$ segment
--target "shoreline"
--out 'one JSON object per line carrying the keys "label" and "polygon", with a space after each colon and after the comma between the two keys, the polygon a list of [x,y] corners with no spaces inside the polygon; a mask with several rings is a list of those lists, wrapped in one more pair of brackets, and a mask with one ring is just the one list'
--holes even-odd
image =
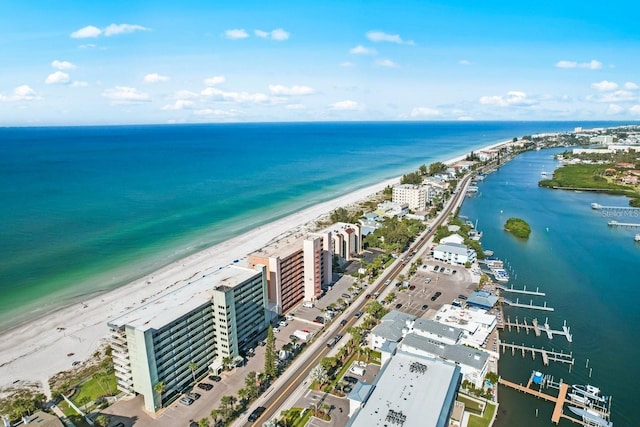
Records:
{"label": "shoreline", "polygon": [[[0,395],[6,388],[26,386],[39,386],[49,396],[48,379],[56,373],[70,369],[73,362],[87,360],[102,345],[108,343],[108,332],[107,321],[176,286],[183,285],[196,276],[242,259],[251,252],[282,236],[308,229],[311,224],[337,208],[361,202],[390,185],[399,182],[400,177],[395,177],[359,189],[327,201],[314,205],[259,226],[241,234],[172,262],[117,288],[90,294],[83,301],[71,303],[10,328],[0,333]],[[488,150],[510,143],[512,140],[505,140],[476,148],[470,151]],[[449,164],[463,160],[469,152],[443,162]]]}

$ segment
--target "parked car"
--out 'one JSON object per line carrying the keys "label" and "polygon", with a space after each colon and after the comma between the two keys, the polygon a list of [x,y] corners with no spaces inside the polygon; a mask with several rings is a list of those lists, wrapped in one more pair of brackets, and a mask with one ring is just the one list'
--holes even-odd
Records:
{"label": "parked car", "polygon": [[396,309],[400,309],[402,307],[402,303],[397,303],[395,306]]}
{"label": "parked car", "polygon": [[460,294],[459,296],[458,294],[458,298],[461,300],[467,300],[468,298],[464,295]]}
{"label": "parked car", "polygon": [[344,376],[342,380],[348,383],[355,384],[359,381],[354,377],[350,376]]}
{"label": "parked car", "polygon": [[431,282],[431,278],[426,278],[424,282],[425,284],[429,284]]}
{"label": "parked car", "polygon": [[434,266],[433,270],[434,272],[438,272],[439,270],[439,266],[435,265],[437,266]]}
{"label": "parked car", "polygon": [[341,319],[340,326],[345,326],[347,324],[347,320],[346,319],[343,319],[342,321]]}
{"label": "parked car", "polygon": [[258,407],[249,415],[248,420],[252,422],[255,421],[265,412],[266,408],[261,406],[259,407]]}
{"label": "parked car", "polygon": [[209,383],[200,383],[196,386],[199,388],[203,390],[208,391],[212,389],[213,389],[213,385]]}
{"label": "parked car", "polygon": [[422,310],[426,310],[428,309],[428,305],[427,304],[423,304],[421,308]]}
{"label": "parked car", "polygon": [[221,377],[217,375],[209,375],[208,379],[215,382],[219,382],[221,381]]}
{"label": "parked car", "polygon": [[186,406],[189,406],[194,403],[194,400],[188,397],[185,396],[180,399],[180,403],[181,403]]}
{"label": "parked car", "polygon": [[284,327],[288,326],[288,323],[287,322],[283,320],[284,321],[280,321],[279,324],[280,327]]}
{"label": "parked car", "polygon": [[275,333],[279,333],[280,331],[281,330],[277,327],[275,327],[274,329],[273,327],[273,332]]}
{"label": "parked car", "polygon": [[324,324],[325,320],[323,316],[316,316],[314,320],[314,322]]}
{"label": "parked car", "polygon": [[431,297],[431,301],[436,301],[438,299],[441,294],[441,292],[437,292]]}
{"label": "parked car", "polygon": [[186,394],[187,397],[195,401],[199,399],[202,396],[199,393],[191,392]]}
{"label": "parked car", "polygon": [[415,290],[416,286],[414,285],[410,285],[409,288],[409,290]]}
{"label": "parked car", "polygon": [[354,317],[358,318],[362,316],[364,313],[364,312],[360,310],[354,313]]}

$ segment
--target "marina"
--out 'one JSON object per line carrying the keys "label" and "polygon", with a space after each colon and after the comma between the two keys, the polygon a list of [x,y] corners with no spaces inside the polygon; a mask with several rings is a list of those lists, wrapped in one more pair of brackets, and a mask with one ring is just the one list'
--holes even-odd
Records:
{"label": "marina", "polygon": [[531,353],[532,359],[535,360],[537,354],[541,355],[544,366],[548,366],[550,362],[556,362],[574,365],[575,361],[571,352],[570,353],[558,352],[551,350],[547,350],[529,346],[505,343],[499,340],[499,346],[504,354],[508,348],[511,350],[511,354],[515,357],[516,351],[521,352],[523,359],[529,351]]}
{"label": "marina", "polygon": [[609,221],[608,224],[611,227],[621,227],[636,228],[640,228],[640,223],[630,223],[620,222],[613,220],[614,221]]}
{"label": "marina", "polygon": [[545,292],[540,292],[538,287],[535,291],[526,290],[528,289],[525,285],[522,289],[517,289],[512,286],[508,288],[500,285],[496,287],[502,291],[513,293],[525,294],[537,296],[546,296]]}
{"label": "marina", "polygon": [[[609,420],[610,416],[610,405],[601,404],[588,398],[582,399],[582,402],[574,400],[576,387],[585,387],[575,385],[571,386],[563,381],[555,382],[552,377],[544,375],[540,372],[534,371],[528,381],[526,386],[509,381],[500,377],[498,383],[529,395],[551,402],[555,404],[551,419],[554,424],[558,424],[562,418],[583,426],[598,427],[613,427],[613,423]],[[555,389],[559,392],[556,396],[543,392],[543,388],[550,388]],[[580,420],[564,413],[564,404],[571,413],[580,417]],[[534,384],[538,386],[538,390],[533,387]],[[609,398],[605,399],[610,402]]]}
{"label": "marina", "polygon": [[570,328],[566,324],[566,320],[564,323],[561,330],[554,330],[549,327],[548,320],[547,318],[542,328],[539,326],[537,318],[534,318],[531,325],[528,324],[526,317],[521,324],[516,316],[515,322],[511,322],[510,317],[504,324],[511,333],[513,327],[519,333],[522,328],[528,334],[530,330],[533,330],[536,336],[541,336],[542,331],[546,333],[548,339],[553,339],[553,335],[560,335],[565,337],[568,342],[572,343],[572,335],[570,332]]}
{"label": "marina", "polygon": [[542,306],[538,305],[534,305],[532,299],[529,304],[523,304],[519,302],[519,298],[516,298],[515,302],[505,298],[500,298],[503,303],[513,307],[541,310],[544,311],[554,311],[554,308],[548,307],[545,301]]}

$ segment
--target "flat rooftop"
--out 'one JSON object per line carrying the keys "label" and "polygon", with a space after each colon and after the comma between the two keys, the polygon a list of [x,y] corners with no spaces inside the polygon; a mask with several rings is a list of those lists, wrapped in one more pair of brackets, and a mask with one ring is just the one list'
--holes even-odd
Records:
{"label": "flat rooftop", "polygon": [[268,258],[275,257],[280,257],[285,258],[298,251],[303,251],[303,241],[308,237],[308,233],[299,233],[287,236],[275,241],[271,242],[265,246],[249,254],[248,256],[264,257]]}
{"label": "flat rooftop", "polygon": [[160,329],[171,322],[210,302],[215,290],[225,291],[247,281],[255,276],[260,275],[261,271],[237,266],[229,265],[209,274],[200,277],[178,288],[163,294],[147,302],[143,305],[127,312],[120,316],[115,318],[108,322],[108,326],[117,327],[129,326],[144,331],[151,329]]}
{"label": "flat rooftop", "polygon": [[[347,425],[351,427],[393,426],[412,427],[442,427],[447,425],[449,413],[454,401],[460,377],[460,368],[454,364],[440,360],[413,355],[398,351],[383,368],[378,375],[374,389],[364,406],[355,414]],[[403,420],[400,424],[397,420]]]}

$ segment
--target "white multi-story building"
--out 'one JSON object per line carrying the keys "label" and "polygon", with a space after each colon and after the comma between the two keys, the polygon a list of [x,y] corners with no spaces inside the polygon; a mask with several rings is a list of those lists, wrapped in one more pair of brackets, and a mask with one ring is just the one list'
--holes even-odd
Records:
{"label": "white multi-story building", "polygon": [[[119,390],[132,394],[143,394],[146,411],[154,412],[191,386],[193,379],[202,376],[210,369],[215,370],[222,366],[222,359],[237,357],[243,348],[252,344],[268,325],[267,311],[266,276],[264,266],[257,269],[228,266],[160,296],[108,322],[112,337],[113,362]],[[157,383],[163,385],[161,394],[156,387]]]}
{"label": "white multi-story building", "polygon": [[336,255],[347,261],[351,260],[362,252],[362,226],[359,224],[353,224],[341,222],[338,222],[322,230],[322,233],[330,233],[331,238],[333,255]]}
{"label": "white multi-story building", "polygon": [[477,257],[476,253],[473,249],[469,249],[466,245],[454,243],[447,243],[443,244],[440,244],[435,247],[433,253],[433,258],[440,261],[446,262],[453,265],[464,265],[468,262],[472,263],[476,261]]}
{"label": "white multi-story building", "polygon": [[407,204],[412,211],[420,211],[425,210],[429,199],[429,186],[406,184],[400,184],[394,186],[392,190],[392,202],[399,204]]}

